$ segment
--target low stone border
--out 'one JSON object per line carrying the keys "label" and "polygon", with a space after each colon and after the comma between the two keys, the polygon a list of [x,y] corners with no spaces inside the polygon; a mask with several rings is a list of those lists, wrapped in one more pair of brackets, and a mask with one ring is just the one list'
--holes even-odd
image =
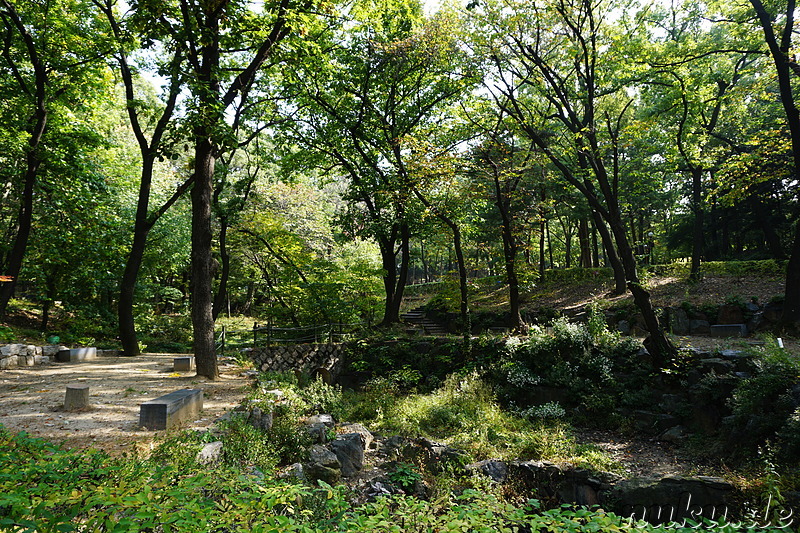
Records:
{"label": "low stone border", "polygon": [[[84,350],[93,350],[93,354],[97,357],[115,357],[120,355],[120,350],[113,349],[109,350],[105,350],[92,348],[72,349],[66,346],[60,345],[48,345],[40,346],[28,344],[9,344],[0,346],[0,370],[18,367],[29,367],[56,362],[59,352],[70,353]],[[79,358],[71,362],[80,362],[83,360]]]}

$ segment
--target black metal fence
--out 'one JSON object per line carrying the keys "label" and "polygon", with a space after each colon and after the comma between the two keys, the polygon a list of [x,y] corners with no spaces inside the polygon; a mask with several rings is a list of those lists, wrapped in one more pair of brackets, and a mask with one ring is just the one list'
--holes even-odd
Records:
{"label": "black metal fence", "polygon": [[216,350],[219,355],[224,355],[226,351],[237,352],[244,348],[263,346],[303,344],[308,343],[333,343],[342,342],[354,336],[366,327],[366,323],[337,323],[300,327],[275,327],[270,324],[262,325],[254,323],[252,330],[229,330],[224,326],[216,333]]}

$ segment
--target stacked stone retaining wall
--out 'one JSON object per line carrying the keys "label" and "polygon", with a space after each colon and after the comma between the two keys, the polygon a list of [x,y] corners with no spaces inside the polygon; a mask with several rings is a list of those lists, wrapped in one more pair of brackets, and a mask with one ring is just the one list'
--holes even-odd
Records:
{"label": "stacked stone retaining wall", "polygon": [[290,371],[298,371],[311,374],[320,369],[325,369],[335,378],[342,370],[344,359],[344,350],[342,344],[302,344],[300,345],[261,347],[246,349],[247,353],[258,369],[265,371],[281,372]]}
{"label": "stacked stone retaining wall", "polygon": [[[49,345],[41,346],[21,344],[9,344],[0,346],[0,370],[19,367],[28,367],[55,362],[58,351],[68,350],[68,347],[60,345]],[[119,356],[119,350],[103,350],[97,349],[96,356]]]}

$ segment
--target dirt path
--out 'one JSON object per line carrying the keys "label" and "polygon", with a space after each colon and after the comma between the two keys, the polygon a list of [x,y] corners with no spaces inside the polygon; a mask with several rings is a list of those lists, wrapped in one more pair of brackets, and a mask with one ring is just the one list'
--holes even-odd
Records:
{"label": "dirt path", "polygon": [[[147,451],[154,437],[162,433],[138,428],[139,404],[170,392],[185,388],[200,388],[204,394],[204,409],[197,419],[188,425],[193,428],[205,428],[237,405],[247,393],[250,380],[237,365],[221,362],[221,379],[213,381],[197,377],[194,372],[173,372],[173,354],[148,354],[137,357],[102,357],[90,362],[78,363],[55,363],[34,367],[9,369],[0,372],[0,423],[13,432],[24,430],[30,434],[77,448],[95,447],[116,456],[124,452]],[[89,384],[91,407],[77,412],[67,412],[62,409],[67,385],[74,383]]]}

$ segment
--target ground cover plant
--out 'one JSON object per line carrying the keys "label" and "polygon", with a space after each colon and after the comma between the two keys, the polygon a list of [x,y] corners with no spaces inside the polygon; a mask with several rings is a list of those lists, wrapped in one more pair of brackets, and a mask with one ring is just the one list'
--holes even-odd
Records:
{"label": "ground cover plant", "polygon": [[0,529],[11,532],[128,531],[194,532],[199,531],[291,531],[306,532],[363,531],[432,532],[459,531],[642,531],[694,531],[700,527],[722,532],[777,530],[752,523],[684,523],[656,527],[601,511],[567,507],[545,510],[534,498],[520,504],[505,500],[484,483],[427,501],[407,496],[384,497],[357,507],[349,503],[346,489],[323,484],[313,487],[277,480],[268,473],[251,471],[224,463],[214,466],[198,466],[193,457],[200,446],[189,446],[191,439],[183,439],[182,460],[157,453],[147,459],[128,457],[113,459],[100,452],[72,451],[22,433],[12,435],[0,427],[0,517]]}

